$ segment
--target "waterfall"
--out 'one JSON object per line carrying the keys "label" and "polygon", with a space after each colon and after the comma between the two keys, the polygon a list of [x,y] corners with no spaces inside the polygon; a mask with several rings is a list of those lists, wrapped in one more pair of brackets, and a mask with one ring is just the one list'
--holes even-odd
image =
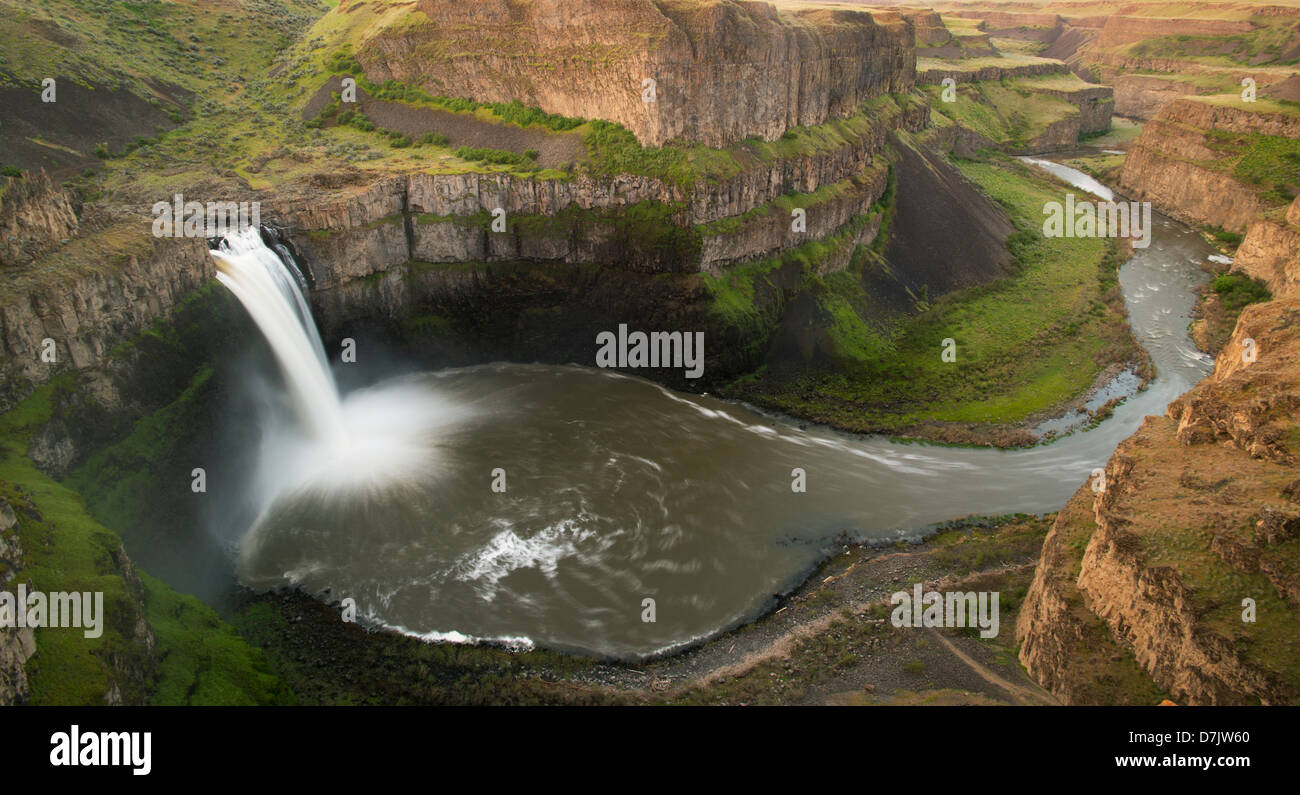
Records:
{"label": "waterfall", "polygon": [[338,388],[330,372],[324,348],[314,323],[305,293],[305,281],[294,265],[287,249],[278,254],[266,246],[257,227],[250,227],[222,238],[217,249],[210,252],[217,265],[217,279],[231,291],[246,309],[271,347],[283,374],[294,410],[304,427],[317,441],[339,448],[347,446],[348,438]]}

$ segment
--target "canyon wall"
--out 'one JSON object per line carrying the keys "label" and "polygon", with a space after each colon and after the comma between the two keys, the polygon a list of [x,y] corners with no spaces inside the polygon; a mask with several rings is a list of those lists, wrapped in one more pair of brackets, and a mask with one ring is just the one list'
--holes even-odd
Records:
{"label": "canyon wall", "polygon": [[1278,218],[1265,218],[1251,224],[1235,256],[1233,269],[1263,282],[1274,295],[1300,294],[1300,268],[1295,267],[1295,261],[1300,250],[1300,198],[1296,198],[1290,206],[1285,216]]}
{"label": "canyon wall", "polygon": [[1093,44],[1099,48],[1111,48],[1135,43],[1161,36],[1223,36],[1252,32],[1254,28],[1253,24],[1246,20],[1206,19],[1112,15],[1107,18]]}
{"label": "canyon wall", "polygon": [[1157,117],[1148,123],[1129,149],[1120,178],[1120,188],[1134,199],[1151,201],[1161,211],[1195,225],[1215,225],[1234,232],[1245,232],[1249,224],[1274,207],[1257,192],[1234,177],[1232,173],[1215,167],[1222,156],[1211,147],[1207,135],[1214,131],[1242,134],[1256,133],[1300,138],[1300,118],[1280,113],[1250,111],[1188,99],[1177,99],[1164,105]]}
{"label": "canyon wall", "polygon": [[1115,113],[1122,116],[1145,120],[1154,119],[1165,104],[1181,97],[1199,93],[1196,84],[1174,79],[1151,75],[1137,75],[1115,74],[1110,70],[1112,74],[1103,73],[1101,79],[1113,84],[1115,95]]}
{"label": "canyon wall", "polygon": [[[216,276],[204,239],[153,238],[146,218],[127,218],[109,222],[106,227],[66,241],[48,244],[53,250],[26,267],[11,270],[0,296],[0,410],[6,410],[39,384],[68,369],[80,369],[103,362],[116,344],[143,330]],[[46,339],[53,340],[53,361],[47,354]]]}
{"label": "canyon wall", "polygon": [[[1130,153],[1126,182],[1150,193],[1163,209],[1203,222],[1249,226],[1232,267],[1267,283],[1274,300],[1245,308],[1211,375],[1169,405],[1164,416],[1148,417],[1139,431],[1120,445],[1091,490],[1085,486],[1057,516],[1017,623],[1021,662],[1035,679],[1067,703],[1152,703],[1151,684],[1180,704],[1292,704],[1300,701],[1300,676],[1294,668],[1300,636],[1300,483],[1296,467],[1300,436],[1300,200],[1284,211],[1251,217],[1248,204],[1234,199],[1233,186],[1208,179],[1204,167],[1161,176],[1150,170],[1187,165],[1172,155],[1201,160],[1203,141],[1190,122],[1238,130],[1277,129],[1281,119],[1247,119],[1229,109],[1181,107],[1181,100],[1159,117],[1171,123],[1144,130],[1141,150],[1164,149],[1156,154]],[[1180,177],[1196,183],[1185,193],[1172,182]],[[1215,198],[1231,210],[1215,215]]]}
{"label": "canyon wall", "polygon": [[[886,151],[895,130],[921,130],[929,120],[925,102],[886,103],[874,116],[841,130],[839,144],[801,155],[754,161],[723,178],[688,186],[630,174],[557,180],[502,173],[402,174],[328,191],[313,184],[288,185],[270,194],[237,197],[262,200],[261,218],[287,227],[317,290],[327,290],[408,263],[523,262],[609,265],[630,273],[717,272],[735,262],[774,255],[834,233],[868,211],[884,194],[888,165]],[[204,239],[154,238],[145,215],[93,213],[95,221],[80,229],[64,194],[35,178],[11,180],[24,200],[5,203],[0,218],[13,217],[25,232],[17,245],[26,264],[9,267],[0,306],[0,408],[7,408],[58,372],[102,364],[116,344],[143,330],[216,275]],[[805,194],[806,231],[792,230],[789,208],[776,201],[791,193]],[[505,233],[491,232],[492,210],[505,209],[509,227]],[[42,359],[46,338],[55,342],[55,361]]]}
{"label": "canyon wall", "polygon": [[[1096,703],[1110,700],[1114,692],[1090,699],[1083,685],[1098,672],[1092,651],[1082,641],[1100,620],[1108,630],[1101,638],[1130,652],[1154,682],[1180,704],[1294,704],[1300,696],[1300,683],[1291,668],[1300,619],[1300,573],[1296,552],[1300,518],[1300,484],[1297,480],[1295,428],[1300,419],[1300,385],[1293,353],[1300,344],[1300,297],[1293,295],[1245,310],[1211,377],[1170,405],[1165,417],[1149,417],[1140,430],[1118,448],[1105,469],[1104,488],[1095,496],[1085,488],[1057,518],[1017,625],[1021,661],[1033,677],[1068,703]],[[1243,363],[1242,341],[1249,337],[1260,354],[1255,362]],[[1258,606],[1258,618],[1243,622],[1244,599]]]}
{"label": "canyon wall", "polygon": [[[646,272],[717,272],[733,263],[773,255],[833,233],[867,211],[884,194],[888,146],[895,131],[920,131],[929,121],[929,106],[915,101],[900,109],[893,105],[841,135],[840,144],[807,154],[756,161],[726,177],[683,187],[646,176],[576,177],[565,181],[501,173],[437,174],[418,173],[389,177],[367,185],[330,192],[314,190],[300,197],[287,190],[263,206],[263,214],[292,229],[296,246],[311,265],[316,286],[324,290],[411,261],[435,263],[527,261],[577,263],[617,263],[621,269]],[[790,210],[777,201],[790,194],[802,194],[808,230],[793,231]],[[492,211],[505,209],[505,232],[491,232]]]}
{"label": "canyon wall", "polygon": [[[409,14],[383,19],[367,32],[357,54],[368,78],[378,83],[390,78],[422,87],[430,93],[494,102],[517,101],[563,115],[616,121],[630,129],[642,143],[657,146],[674,139],[721,146],[755,135],[773,141],[788,129],[855,115],[864,101],[883,94],[908,91],[913,84],[915,56],[913,25],[898,13],[782,7],[759,2],[660,0],[490,0],[480,3],[420,0]],[[347,16],[358,4],[344,1],[334,13]]]}
{"label": "canyon wall", "polygon": [[45,172],[35,173],[27,172],[19,177],[0,177],[0,269],[15,267],[29,263],[38,256],[58,246],[62,240],[72,237],[77,232],[78,222],[70,201],[61,188],[56,187]]}

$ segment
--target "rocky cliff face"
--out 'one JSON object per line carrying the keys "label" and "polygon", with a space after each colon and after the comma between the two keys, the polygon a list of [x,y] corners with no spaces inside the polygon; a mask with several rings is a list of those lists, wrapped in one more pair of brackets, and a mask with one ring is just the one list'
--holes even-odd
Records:
{"label": "rocky cliff face", "polygon": [[1110,86],[1093,86],[1074,90],[1043,88],[1037,92],[1069,102],[1079,108],[1078,126],[1080,134],[1103,132],[1110,129],[1112,116],[1114,109],[1114,91]]}
{"label": "rocky cliff face", "polygon": [[[23,703],[31,693],[25,668],[26,663],[35,653],[35,637],[32,628],[0,627],[0,707]],[[22,568],[22,550],[17,537],[17,517],[7,500],[0,498],[0,589],[8,589]]]}
{"label": "rocky cliff face", "polygon": [[[329,191],[312,184],[292,186],[262,197],[262,217],[288,227],[318,290],[329,290],[408,263],[517,262],[612,265],[628,273],[715,272],[734,262],[774,255],[835,232],[866,212],[884,193],[887,169],[884,153],[893,131],[922,129],[928,121],[928,104],[906,101],[902,107],[890,102],[869,121],[840,132],[840,144],[803,155],[767,160],[756,158],[727,178],[686,187],[636,175],[555,180],[496,173],[394,175]],[[58,372],[102,364],[114,346],[146,327],[216,275],[204,240],[153,237],[143,216],[114,216],[96,220],[69,240],[58,237],[64,227],[46,227],[22,245],[43,255],[11,271],[0,304],[0,407],[6,408]],[[33,193],[21,206],[21,215],[77,224],[59,191]],[[790,211],[774,201],[791,192],[806,194],[807,230],[792,230]],[[491,231],[491,212],[505,209],[509,227],[503,234]],[[44,357],[46,339],[54,341],[54,362]],[[56,463],[62,454],[52,446],[45,457]]]}
{"label": "rocky cliff face", "polygon": [[1198,93],[1196,86],[1188,82],[1148,75],[1103,74],[1101,80],[1112,83],[1115,93],[1115,113],[1122,116],[1146,120],[1153,119],[1165,104],[1177,98]]}
{"label": "rocky cliff face", "polygon": [[1255,28],[1249,21],[1241,20],[1183,18],[1166,18],[1116,14],[1107,18],[1095,42],[1097,48],[1110,48],[1134,43],[1161,36],[1224,36],[1251,32]]}
{"label": "rocky cliff face", "polygon": [[[735,262],[776,254],[811,240],[825,237],[865,212],[884,192],[889,139],[896,130],[919,130],[928,122],[928,105],[918,102],[877,115],[836,146],[810,154],[753,162],[730,177],[685,187],[633,174],[600,179],[583,175],[570,180],[541,179],[507,174],[411,174],[331,191],[286,192],[263,205],[263,214],[291,228],[296,246],[310,263],[317,288],[327,289],[409,262],[508,262],[616,263],[622,269],[645,272],[714,272]],[[790,210],[777,206],[776,200],[789,193],[813,194],[804,204],[808,229],[793,231]],[[505,210],[506,232],[491,232],[492,212]]]}
{"label": "rocky cliff face", "polygon": [[[754,135],[773,141],[789,128],[854,115],[864,100],[912,87],[915,59],[912,25],[898,13],[782,7],[734,0],[599,0],[494,0],[473,4],[434,0],[420,0],[408,14],[382,16],[367,32],[357,54],[368,78],[378,83],[390,78],[422,86],[431,93],[502,102],[517,100],[561,115],[608,119],[625,125],[646,145],[660,145],[675,138],[719,147]],[[363,3],[343,2],[332,14],[348,15]]]}
{"label": "rocky cliff face", "polygon": [[[1076,691],[1096,667],[1078,638],[1099,619],[1109,631],[1101,636],[1118,642],[1164,691],[1183,704],[1294,703],[1300,695],[1300,682],[1293,671],[1300,590],[1295,541],[1300,524],[1294,464],[1300,392],[1291,353],[1300,342],[1300,303],[1293,299],[1248,308],[1210,379],[1171,405],[1165,417],[1150,417],[1137,434],[1121,445],[1106,468],[1105,489],[1095,497],[1086,488],[1060,516],[1049,540],[1017,627],[1022,662],[1036,679],[1069,703],[1088,702]],[[1242,340],[1249,337],[1267,353],[1250,365],[1241,366]],[[1243,599],[1253,600],[1260,614],[1254,622],[1242,621]]]}
{"label": "rocky cliff face", "polygon": [[[0,409],[6,409],[36,386],[68,368],[79,369],[102,362],[116,344],[141,331],[215,276],[215,268],[202,239],[153,238],[148,221],[136,218],[117,221],[100,230],[72,240],[25,268],[10,274],[0,306]],[[53,362],[46,355],[46,339],[53,341]]]}
{"label": "rocky cliff face", "polygon": [[1179,98],[1166,104],[1130,147],[1120,178],[1120,187],[1133,198],[1150,201],[1162,211],[1196,225],[1216,225],[1232,231],[1244,232],[1249,224],[1272,208],[1258,193],[1235,179],[1230,173],[1212,167],[1221,156],[1209,147],[1206,136],[1213,130],[1239,134],[1254,133],[1291,137],[1300,136],[1300,119],[1283,114],[1251,111]]}
{"label": "rocky cliff face", "polygon": [[1277,219],[1265,218],[1251,224],[1245,237],[1237,251],[1233,268],[1263,282],[1274,295],[1300,294],[1300,268],[1295,267],[1296,252],[1300,252],[1300,197],[1290,205],[1285,216]]}
{"label": "rocky cliff face", "polygon": [[967,68],[950,67],[926,69],[917,73],[917,82],[923,84],[938,84],[950,76],[956,83],[966,83],[980,81],[997,81],[1010,78],[1038,76],[1052,74],[1065,74],[1070,70],[1064,62],[1043,62],[1003,66],[990,65],[974,66]]}
{"label": "rocky cliff face", "polygon": [[9,268],[26,264],[76,234],[78,222],[70,201],[43,171],[36,174],[25,171],[21,177],[0,177],[0,268]]}
{"label": "rocky cliff face", "polygon": [[952,39],[951,33],[944,24],[940,14],[930,9],[912,8],[901,8],[897,10],[905,20],[910,22],[913,28],[916,44],[926,46],[943,45]]}

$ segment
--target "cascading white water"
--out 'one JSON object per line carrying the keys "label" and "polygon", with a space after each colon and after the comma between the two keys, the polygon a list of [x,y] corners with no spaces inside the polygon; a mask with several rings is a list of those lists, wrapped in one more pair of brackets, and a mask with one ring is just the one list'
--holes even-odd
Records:
{"label": "cascading white water", "polygon": [[249,313],[270,345],[284,375],[296,413],[315,440],[336,448],[347,446],[348,434],[337,386],[329,370],[325,352],[297,274],[274,252],[265,246],[257,228],[248,228],[223,238],[218,249],[210,252],[218,268],[217,279],[234,294]]}
{"label": "cascading white water", "polygon": [[343,494],[377,494],[403,488],[435,469],[437,455],[430,445],[434,430],[465,416],[468,409],[449,405],[427,389],[398,378],[342,396],[334,379],[307,300],[306,285],[288,250],[278,245],[274,251],[265,244],[258,229],[251,228],[226,236],[211,254],[217,264],[219,281],[232,291],[251,316],[271,348],[283,375],[293,421],[272,410],[260,417],[260,456],[252,488],[260,511],[285,493],[305,490]]}

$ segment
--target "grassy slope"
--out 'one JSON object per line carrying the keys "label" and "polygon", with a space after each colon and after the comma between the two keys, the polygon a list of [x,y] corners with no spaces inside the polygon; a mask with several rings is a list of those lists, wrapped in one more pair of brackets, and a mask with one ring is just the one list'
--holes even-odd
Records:
{"label": "grassy slope", "polygon": [[[1010,161],[958,163],[964,173],[1009,210],[1021,233],[1015,251],[1021,272],[997,283],[944,296],[923,312],[903,322],[893,334],[857,340],[864,352],[859,369],[841,374],[808,373],[785,385],[766,384],[760,395],[747,395],[772,407],[812,419],[864,431],[898,431],[926,420],[962,422],[1015,423],[1068,401],[1085,391],[1107,365],[1131,360],[1139,352],[1128,330],[1119,296],[1112,240],[1067,238],[1045,239],[1040,234],[1043,202],[1063,200],[1064,190]],[[957,341],[957,363],[941,361],[941,341],[947,337]]]}
{"label": "grassy slope", "polygon": [[1018,148],[1026,147],[1028,142],[1040,135],[1052,124],[1078,114],[1078,107],[1066,101],[1044,93],[1038,89],[1076,90],[1088,86],[1080,80],[1077,85],[1067,80],[1053,80],[1061,76],[1049,76],[1049,80],[1039,85],[1038,80],[1010,79],[999,81],[984,81],[958,85],[956,101],[942,102],[942,86],[928,86],[924,89],[930,95],[934,114],[944,116],[996,143]]}
{"label": "grassy slope", "polygon": [[[16,508],[29,498],[41,515],[39,520],[20,510],[19,538],[25,555],[20,577],[42,591],[104,591],[106,628],[102,638],[87,640],[79,630],[43,629],[37,631],[37,655],[27,664],[34,704],[101,704],[110,684],[107,655],[122,655],[128,664],[142,657],[128,639],[132,627],[120,625],[131,614],[130,593],[112,558],[121,543],[117,535],[93,519],[78,494],[42,473],[26,455],[26,437],[49,418],[54,390],[73,386],[68,376],[46,385],[0,420],[0,488]],[[145,614],[158,640],[159,678],[151,700],[158,704],[215,703],[288,703],[293,697],[264,665],[260,652],[246,644],[208,608],[194,598],[175,592],[163,583],[142,573],[145,595]]]}
{"label": "grassy slope", "polygon": [[29,83],[50,75],[91,86],[125,87],[174,114],[188,123],[147,143],[131,158],[107,160],[103,187],[108,193],[126,187],[164,190],[208,178],[215,169],[242,169],[256,156],[293,141],[298,130],[291,122],[284,99],[271,89],[266,73],[274,58],[328,8],[315,0],[240,0],[228,4],[194,0],[119,2],[112,0],[13,0],[0,6],[0,68]]}
{"label": "grassy slope", "polygon": [[1203,35],[1170,35],[1154,37],[1118,48],[1121,54],[1142,58],[1176,59],[1187,63],[1213,67],[1286,66],[1300,63],[1300,58],[1283,59],[1289,44],[1294,41],[1294,20],[1288,17],[1255,15],[1248,19],[1256,28],[1246,33],[1207,36]]}
{"label": "grassy slope", "polygon": [[[1201,168],[1225,174],[1254,191],[1266,202],[1278,206],[1287,206],[1300,192],[1300,140],[1276,135],[1268,135],[1256,132],[1238,133],[1218,128],[1207,131],[1197,129],[1192,132],[1204,135],[1204,144],[1215,153],[1213,158],[1188,161]],[[1185,97],[1185,101],[1232,108],[1241,112],[1291,117],[1300,116],[1300,103],[1272,100],[1262,97],[1251,103],[1243,102],[1239,93],[1217,95]]]}

